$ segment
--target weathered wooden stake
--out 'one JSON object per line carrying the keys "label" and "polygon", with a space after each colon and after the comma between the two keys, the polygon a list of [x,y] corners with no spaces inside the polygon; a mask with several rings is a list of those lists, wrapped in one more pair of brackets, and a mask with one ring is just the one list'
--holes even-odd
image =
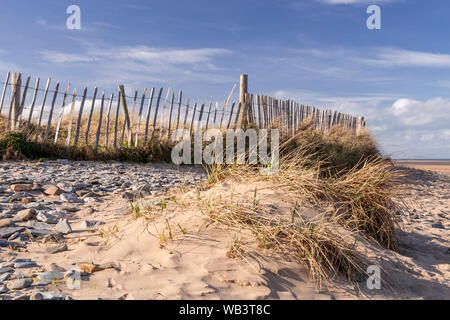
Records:
{"label": "weathered wooden stake", "polygon": [[244,74],[240,74],[240,94],[239,98],[240,108],[240,127],[245,130],[247,130],[246,129],[248,125],[248,121],[247,114],[248,116],[247,107],[246,95],[248,92],[248,75]]}
{"label": "weathered wooden stake", "polygon": [[58,118],[57,126],[55,134],[54,144],[56,144],[58,139],[60,128],[64,112],[65,105],[66,103],[66,99],[68,95],[70,87],[70,83],[67,84],[66,90],[64,94],[62,103],[61,108],[59,113]]}
{"label": "weathered wooden stake", "polygon": [[6,90],[8,85],[11,73],[10,70],[7,74],[4,86],[3,88],[1,97],[0,102],[0,116],[3,106]]}
{"label": "weathered wooden stake", "polygon": [[28,137],[28,132],[32,117],[34,109],[38,91],[39,90],[40,78],[37,78],[34,91],[32,102],[31,104],[27,122],[25,130],[25,136]]}
{"label": "weathered wooden stake", "polygon": [[81,123],[84,106],[86,100],[87,92],[87,86],[84,88],[83,95],[80,107],[78,114],[77,121],[76,131],[74,143],[74,146],[77,146],[80,132],[81,127]]}
{"label": "weathered wooden stake", "polygon": [[146,121],[145,128],[144,142],[147,142],[148,138],[148,134],[149,122],[152,105],[152,103],[154,95],[155,88],[152,88],[151,92],[148,106],[147,111]]}
{"label": "weathered wooden stake", "polygon": [[98,147],[101,130],[102,120],[104,104],[105,91],[102,94],[100,111],[98,125],[96,136],[94,151],[96,154],[98,151]]}
{"label": "weathered wooden stake", "polygon": [[106,118],[105,137],[105,149],[107,149],[109,144],[109,130],[110,118],[110,114],[112,106],[112,103],[114,98],[114,94],[112,92],[111,94],[106,114]]}
{"label": "weathered wooden stake", "polygon": [[139,136],[140,132],[141,121],[143,108],[144,103],[146,94],[147,92],[147,88],[145,88],[142,97],[139,112],[138,116],[138,120],[136,132],[135,143],[135,147],[138,147]]}
{"label": "weathered wooden stake", "polygon": [[71,139],[73,122],[73,116],[76,103],[77,90],[74,87],[72,98],[72,103],[71,105],[69,117],[68,132],[65,144],[66,147],[69,147]]}
{"label": "weathered wooden stake", "polygon": [[59,87],[59,81],[56,85],[52,102],[48,118],[47,125],[44,137],[44,143],[46,143],[48,139],[51,127],[51,123],[53,114],[54,106],[57,98]]}
{"label": "weathered wooden stake", "polygon": [[88,145],[88,143],[90,127],[91,122],[94,108],[96,99],[97,92],[98,88],[96,86],[94,89],[93,101],[92,99],[91,107],[87,124],[87,126],[85,134],[85,144]]}

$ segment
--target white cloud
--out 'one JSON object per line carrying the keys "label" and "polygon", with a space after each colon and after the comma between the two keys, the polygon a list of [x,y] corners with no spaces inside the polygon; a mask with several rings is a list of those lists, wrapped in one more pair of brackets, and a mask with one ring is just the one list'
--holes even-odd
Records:
{"label": "white cloud", "polygon": [[96,57],[92,56],[81,55],[70,53],[61,52],[49,50],[44,50],[46,51],[39,51],[38,53],[42,55],[43,59],[49,62],[54,63],[66,63],[87,62],[92,62],[97,60]]}
{"label": "white cloud", "polygon": [[446,99],[438,97],[422,101],[403,98],[396,100],[388,110],[390,114],[394,115],[398,120],[398,122],[406,126],[421,126],[428,125],[435,126],[436,129],[440,129],[441,125],[449,126],[450,122],[450,99]]}
{"label": "white cloud", "polygon": [[366,95],[351,97],[335,97],[309,91],[291,91],[279,90],[274,93],[275,97],[295,99],[300,102],[323,108],[329,108],[354,115],[365,117],[369,130],[376,138],[384,153],[395,158],[450,158],[450,148],[449,144],[450,138],[450,99],[437,97],[426,100],[419,100],[388,95]]}
{"label": "white cloud", "polygon": [[438,53],[423,52],[419,51],[413,51],[396,48],[380,48],[374,58],[370,59],[360,59],[361,61],[369,64],[389,66],[406,66],[429,67],[450,67],[450,54]]}

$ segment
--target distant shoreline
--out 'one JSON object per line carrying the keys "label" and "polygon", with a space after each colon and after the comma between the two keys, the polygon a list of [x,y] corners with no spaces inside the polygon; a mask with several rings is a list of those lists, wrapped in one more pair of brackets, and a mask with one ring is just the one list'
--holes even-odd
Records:
{"label": "distant shoreline", "polygon": [[403,165],[409,167],[417,169],[425,170],[429,170],[442,173],[450,174],[450,160],[434,160],[430,159],[428,160],[422,159],[424,160],[413,159],[415,160],[393,160],[398,164]]}

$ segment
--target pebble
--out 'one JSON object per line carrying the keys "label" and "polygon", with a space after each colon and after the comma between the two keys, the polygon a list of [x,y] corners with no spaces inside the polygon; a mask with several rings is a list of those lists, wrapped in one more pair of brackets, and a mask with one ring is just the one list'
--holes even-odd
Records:
{"label": "pebble", "polygon": [[32,285],[33,281],[33,279],[29,278],[26,278],[22,279],[18,279],[11,282],[7,285],[7,288],[10,290],[19,290],[30,287]]}
{"label": "pebble", "polygon": [[[188,187],[207,177],[204,173],[197,171],[182,173],[177,167],[123,163],[70,161],[65,159],[47,160],[41,163],[4,161],[0,162],[0,251],[11,245],[19,250],[28,246],[32,237],[37,244],[54,243],[48,247],[43,246],[49,255],[67,251],[64,235],[73,232],[68,218],[75,221],[79,215],[85,219],[89,216],[102,212],[101,202],[120,202],[108,212],[117,215],[127,215],[131,211],[127,201],[120,201],[121,196],[128,200],[150,195],[158,195],[172,187],[183,186]],[[7,284],[0,289],[9,295],[1,295],[0,299],[60,300],[72,298],[61,293],[41,292],[25,293],[19,291],[9,292],[9,290],[20,290],[32,285],[45,286],[57,279],[62,279],[64,268],[51,271],[41,272],[34,284],[29,273],[39,267],[38,263],[29,259],[20,259],[4,262],[0,260],[0,285]],[[81,229],[90,230],[105,222],[88,218],[80,223]]]}
{"label": "pebble", "polygon": [[0,268],[0,275],[4,275],[2,274],[13,272],[13,269],[9,267],[4,267]]}
{"label": "pebble", "polygon": [[31,219],[35,216],[36,210],[32,208],[28,208],[30,209],[25,209],[20,211],[15,215],[15,219],[18,220],[23,221],[27,221]]}
{"label": "pebble", "polygon": [[36,218],[38,220],[45,223],[50,224],[56,224],[58,223],[58,219],[54,216],[50,214],[43,211],[41,211],[37,213]]}
{"label": "pebble", "polygon": [[49,271],[41,273],[36,277],[40,280],[47,281],[60,280],[64,278],[64,274],[60,272],[56,271]]}
{"label": "pebble", "polygon": [[37,267],[37,264],[35,262],[31,262],[31,261],[29,262],[19,262],[14,264],[14,268],[18,269],[29,268],[33,268]]}
{"label": "pebble", "polygon": [[80,200],[76,194],[72,193],[64,193],[60,195],[60,199],[63,201],[71,203],[76,203],[80,202]]}
{"label": "pebble", "polygon": [[47,248],[47,250],[46,251],[51,254],[54,254],[62,252],[67,251],[67,245],[65,244],[62,244]]}
{"label": "pebble", "polygon": [[55,226],[55,231],[59,232],[63,234],[68,234],[72,232],[72,229],[67,219],[63,218],[59,220],[59,221]]}
{"label": "pebble", "polygon": [[12,219],[7,218],[5,219],[1,219],[0,222],[0,228],[7,227],[11,227],[15,226],[14,221],[13,223]]}
{"label": "pebble", "polygon": [[61,195],[64,191],[59,188],[56,186],[50,186],[44,191],[44,195],[45,194],[49,196],[57,196]]}
{"label": "pebble", "polygon": [[99,226],[105,224],[104,222],[100,221],[96,221],[90,220],[92,221],[86,220],[80,224],[80,228],[86,230],[94,228]]}
{"label": "pebble", "polygon": [[30,191],[34,188],[33,187],[31,184],[14,184],[10,186],[11,190],[15,192]]}

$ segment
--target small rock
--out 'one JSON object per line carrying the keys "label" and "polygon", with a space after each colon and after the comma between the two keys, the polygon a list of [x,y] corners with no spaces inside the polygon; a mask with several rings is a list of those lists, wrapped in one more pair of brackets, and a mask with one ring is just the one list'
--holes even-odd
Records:
{"label": "small rock", "polygon": [[68,234],[72,232],[72,229],[69,223],[68,224],[68,220],[63,218],[64,219],[60,219],[58,223],[55,226],[55,230],[63,234]]}
{"label": "small rock", "polygon": [[71,185],[67,183],[58,183],[57,186],[59,188],[64,192],[68,193],[72,193],[76,191],[76,189]]}
{"label": "small rock", "polygon": [[15,216],[15,219],[21,221],[27,221],[31,219],[35,216],[36,210],[32,208],[28,209],[27,209],[19,211]]}
{"label": "small rock", "polygon": [[41,211],[36,215],[36,219],[42,222],[49,224],[54,224],[58,223],[58,219],[54,216],[50,214],[43,211]]}
{"label": "small rock", "polygon": [[66,205],[62,205],[64,206],[57,207],[57,211],[71,212],[75,212],[79,211],[79,208],[74,206]]}
{"label": "small rock", "polygon": [[42,292],[43,298],[43,300],[63,300],[67,297],[64,294],[51,292]]}
{"label": "small rock", "polygon": [[15,192],[30,191],[34,188],[33,187],[31,184],[14,184],[10,186],[11,190]]}
{"label": "small rock", "polygon": [[69,212],[65,210],[51,210],[47,213],[54,216],[65,216],[69,214]]}
{"label": "small rock", "polygon": [[445,230],[445,227],[442,223],[438,222],[439,223],[435,223],[431,225],[432,228],[443,229]]}
{"label": "small rock", "polygon": [[4,273],[0,275],[0,282],[3,282],[9,280],[11,278],[12,272],[8,272],[10,273]]}
{"label": "small rock", "polygon": [[4,267],[0,268],[0,275],[2,275],[6,273],[9,273],[14,272],[12,271],[14,270],[9,267]]}
{"label": "small rock", "polygon": [[44,222],[32,221],[34,220],[30,221],[29,222],[29,226],[34,229],[39,230],[51,230],[51,226],[48,224]]}
{"label": "small rock", "polygon": [[30,299],[31,300],[42,300],[44,299],[44,295],[43,297],[42,293],[38,292],[35,292],[31,294]]}
{"label": "small rock", "polygon": [[9,291],[6,286],[1,286],[0,289],[0,294],[8,293]]}
{"label": "small rock", "polygon": [[67,251],[67,245],[65,244],[61,244],[51,247],[47,248],[47,252],[51,254],[54,254],[62,252]]}
{"label": "small rock", "polygon": [[5,227],[13,227],[15,226],[13,221],[10,219],[1,219],[0,222],[0,228]]}
{"label": "small rock", "polygon": [[80,200],[77,196],[76,194],[72,193],[64,193],[60,195],[60,199],[63,201],[71,203],[76,203],[80,202]]}
{"label": "small rock", "polygon": [[23,279],[18,279],[13,281],[7,285],[7,288],[10,290],[19,290],[30,287],[33,282],[33,279],[29,278],[25,278]]}
{"label": "small rock", "polygon": [[44,191],[44,195],[45,194],[49,196],[58,196],[65,192],[56,186],[52,186],[48,188]]}
{"label": "small rock", "polygon": [[20,269],[29,268],[33,268],[37,267],[37,264],[35,262],[31,262],[31,261],[29,262],[19,262],[14,264],[14,268]]}
{"label": "small rock", "polygon": [[56,271],[47,271],[49,272],[44,272],[38,275],[37,278],[40,280],[47,281],[60,280],[64,278],[64,274],[60,272]]}
{"label": "small rock", "polygon": [[12,235],[17,232],[21,232],[25,230],[25,227],[5,227],[0,229],[0,238],[8,238]]}
{"label": "small rock", "polygon": [[59,242],[64,240],[64,235],[62,233],[58,232],[54,232],[44,237],[43,242],[45,243],[54,242],[59,243]]}
{"label": "small rock", "polygon": [[86,220],[82,222],[80,226],[81,229],[91,229],[99,226],[105,224],[104,222],[100,221],[96,221],[90,220],[92,221]]}

